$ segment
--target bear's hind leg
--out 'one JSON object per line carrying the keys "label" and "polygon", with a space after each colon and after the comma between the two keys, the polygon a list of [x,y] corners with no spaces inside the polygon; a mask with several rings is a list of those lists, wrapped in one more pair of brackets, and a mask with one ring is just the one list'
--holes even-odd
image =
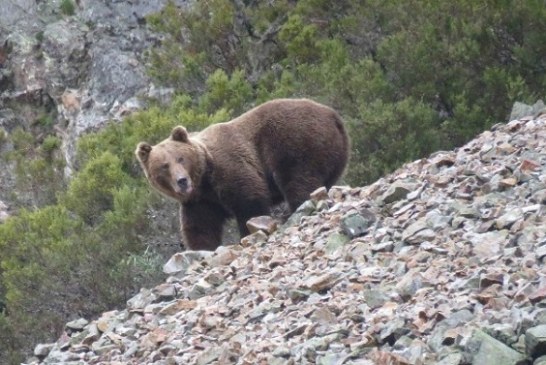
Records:
{"label": "bear's hind leg", "polygon": [[241,238],[246,236],[250,233],[245,223],[251,218],[255,217],[269,214],[269,205],[267,199],[255,199],[253,200],[248,200],[241,203],[237,208],[235,212],[235,216],[237,221],[239,231]]}
{"label": "bear's hind leg", "polygon": [[185,247],[190,250],[214,250],[221,245],[222,241],[223,226],[227,217],[226,213],[220,206],[212,204],[201,203],[199,204],[189,204],[181,205],[180,214],[182,233]]}

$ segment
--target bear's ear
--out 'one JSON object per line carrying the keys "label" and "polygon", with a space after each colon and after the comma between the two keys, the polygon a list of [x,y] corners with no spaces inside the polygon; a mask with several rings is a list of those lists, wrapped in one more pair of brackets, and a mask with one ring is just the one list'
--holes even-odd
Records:
{"label": "bear's ear", "polygon": [[176,126],[172,131],[171,134],[171,139],[175,141],[183,142],[187,142],[189,141],[189,137],[187,131],[184,127],[180,126]]}
{"label": "bear's ear", "polygon": [[140,142],[142,143],[139,143],[135,152],[136,155],[140,162],[145,163],[147,162],[150,153],[152,149],[151,145],[145,142]]}

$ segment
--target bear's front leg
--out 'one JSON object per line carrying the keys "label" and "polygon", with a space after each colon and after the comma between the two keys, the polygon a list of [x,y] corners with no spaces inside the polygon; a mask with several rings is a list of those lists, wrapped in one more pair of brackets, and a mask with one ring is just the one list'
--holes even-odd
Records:
{"label": "bear's front leg", "polygon": [[201,202],[197,203],[180,204],[180,216],[184,246],[190,250],[214,250],[222,244],[222,238],[223,226],[227,217],[225,210],[219,205],[206,202]]}

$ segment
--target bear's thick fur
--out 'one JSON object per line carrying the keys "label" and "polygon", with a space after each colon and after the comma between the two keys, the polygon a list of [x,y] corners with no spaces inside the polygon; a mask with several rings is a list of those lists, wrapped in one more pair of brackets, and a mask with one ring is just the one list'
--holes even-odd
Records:
{"label": "bear's thick fur", "polygon": [[342,120],[336,112],[328,107],[306,99],[279,99],[264,103],[229,122],[212,125],[200,132],[190,136],[184,127],[179,126],[174,128],[170,137],[154,146],[141,141],[136,150],[136,155],[150,184],[162,193],[180,202],[181,225],[185,246],[193,250],[213,250],[221,244],[223,223],[232,215],[236,218],[241,236],[249,234],[245,223],[252,217],[268,214],[273,205],[286,201],[292,212],[307,199],[312,191],[321,186],[331,187],[344,171],[349,155],[349,141]]}

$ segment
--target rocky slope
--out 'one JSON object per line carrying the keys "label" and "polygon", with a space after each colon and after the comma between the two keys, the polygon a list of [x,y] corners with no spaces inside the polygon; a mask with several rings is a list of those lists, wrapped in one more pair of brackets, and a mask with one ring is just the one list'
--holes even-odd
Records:
{"label": "rocky slope", "polygon": [[175,254],[163,268],[169,276],[163,285],[144,290],[128,301],[125,309],[108,312],[95,319],[80,319],[66,324],[66,331],[56,343],[37,345],[32,363],[111,364],[399,364],[546,364],[546,316],[546,272],[542,264],[546,254],[546,113],[496,126],[454,152],[440,152],[407,165],[370,186],[362,188],[334,187],[328,193],[319,189],[282,227],[273,232],[275,223],[267,220],[255,222],[257,231],[234,246],[221,247],[215,252],[187,252]]}

